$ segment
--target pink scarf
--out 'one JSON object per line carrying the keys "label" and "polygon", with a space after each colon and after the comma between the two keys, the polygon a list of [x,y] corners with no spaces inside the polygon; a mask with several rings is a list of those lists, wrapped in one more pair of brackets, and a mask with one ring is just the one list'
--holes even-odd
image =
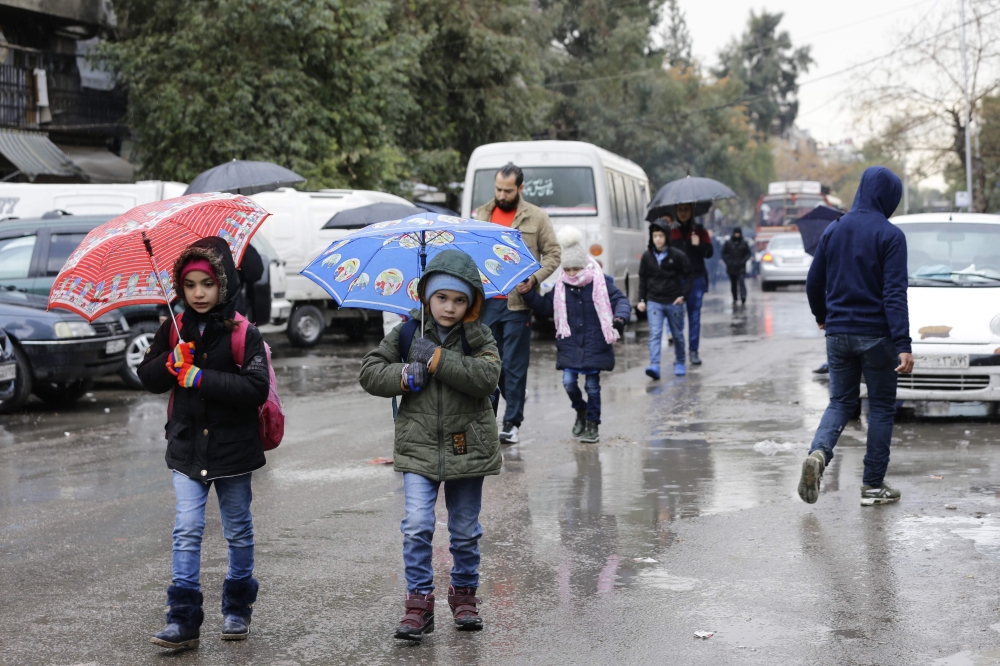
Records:
{"label": "pink scarf", "polygon": [[581,288],[593,282],[593,301],[601,326],[604,339],[608,344],[612,344],[619,339],[619,335],[613,326],[613,314],[607,287],[602,268],[593,258],[589,258],[589,264],[575,276],[570,276],[563,272],[554,289],[554,310],[557,338],[565,338],[570,337],[571,331],[568,320],[565,293],[565,285]]}

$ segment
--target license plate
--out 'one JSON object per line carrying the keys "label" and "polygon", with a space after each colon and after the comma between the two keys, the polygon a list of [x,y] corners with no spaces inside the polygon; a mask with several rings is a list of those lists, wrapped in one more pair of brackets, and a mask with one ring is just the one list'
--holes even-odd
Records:
{"label": "license plate", "polygon": [[0,382],[5,382],[13,380],[16,378],[16,363],[9,363],[0,365]]}
{"label": "license plate", "polygon": [[916,368],[933,369],[965,369],[969,367],[969,354],[914,354],[914,364]]}
{"label": "license plate", "polygon": [[118,340],[114,340],[106,342],[106,354],[114,354],[120,352],[126,347],[126,342],[123,338]]}
{"label": "license plate", "polygon": [[791,257],[789,258],[784,258],[783,261],[784,264],[802,264],[803,260],[799,257]]}

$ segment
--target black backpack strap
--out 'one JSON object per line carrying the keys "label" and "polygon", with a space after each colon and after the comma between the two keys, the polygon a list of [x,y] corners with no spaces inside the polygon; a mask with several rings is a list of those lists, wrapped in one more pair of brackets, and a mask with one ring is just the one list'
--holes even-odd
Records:
{"label": "black backpack strap", "polygon": [[409,353],[413,338],[419,325],[418,320],[411,318],[402,324],[400,331],[398,347],[402,363],[407,363]]}
{"label": "black backpack strap", "polygon": [[464,355],[468,356],[472,356],[473,352],[470,344],[467,339],[465,328],[465,324],[462,324],[460,330],[461,343]]}

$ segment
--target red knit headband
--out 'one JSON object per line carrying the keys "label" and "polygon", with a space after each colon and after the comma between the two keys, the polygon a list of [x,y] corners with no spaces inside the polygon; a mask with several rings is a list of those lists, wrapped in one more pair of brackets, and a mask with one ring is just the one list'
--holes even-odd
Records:
{"label": "red knit headband", "polygon": [[219,281],[209,262],[205,259],[199,258],[191,261],[184,266],[181,271],[181,280],[189,273],[193,271],[201,271],[211,276],[214,280]]}

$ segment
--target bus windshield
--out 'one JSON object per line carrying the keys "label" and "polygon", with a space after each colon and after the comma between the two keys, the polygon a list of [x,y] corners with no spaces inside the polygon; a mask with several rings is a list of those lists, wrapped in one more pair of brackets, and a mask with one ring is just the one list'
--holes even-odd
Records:
{"label": "bus windshield", "polygon": [[[545,210],[549,216],[597,216],[596,196],[592,169],[588,167],[523,167],[524,181],[523,197],[527,201]],[[480,169],[475,172],[472,199],[472,211],[494,199],[494,180],[497,169]]]}
{"label": "bus windshield", "polygon": [[792,225],[799,218],[818,206],[823,205],[825,202],[821,195],[799,194],[789,194],[785,195],[773,195],[764,197],[760,204],[757,219],[757,227],[784,227]]}

